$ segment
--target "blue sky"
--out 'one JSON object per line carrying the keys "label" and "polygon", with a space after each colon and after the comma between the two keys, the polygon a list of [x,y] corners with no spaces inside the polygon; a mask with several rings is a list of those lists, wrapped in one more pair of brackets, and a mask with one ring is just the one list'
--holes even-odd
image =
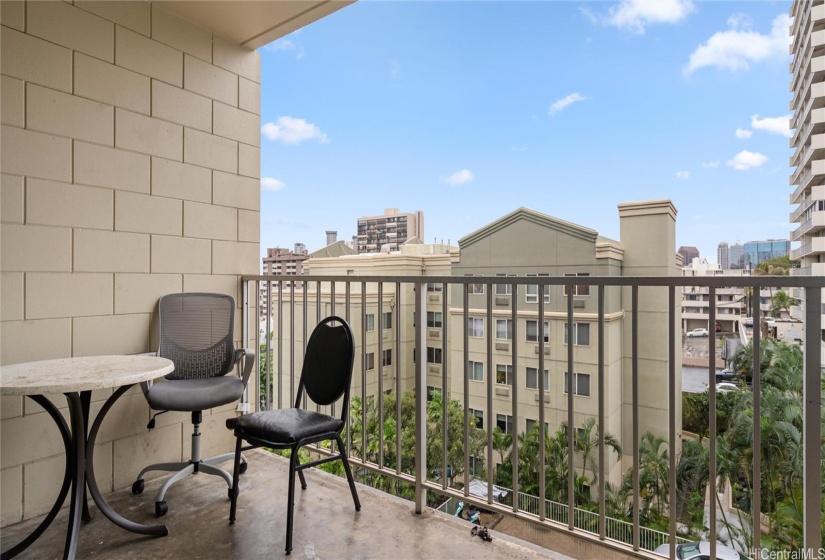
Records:
{"label": "blue sky", "polygon": [[669,197],[678,209],[676,245],[693,245],[715,262],[717,242],[789,237],[789,107],[788,2],[702,2],[686,0],[623,0],[619,2],[389,1],[362,0],[259,50],[262,58],[262,182],[261,249],[304,242],[311,252],[325,245],[325,229],[338,230],[340,240],[355,235],[357,217],[381,214],[386,207],[425,212],[425,240],[456,240],[522,205],[594,229],[604,236],[619,239],[617,203]]}

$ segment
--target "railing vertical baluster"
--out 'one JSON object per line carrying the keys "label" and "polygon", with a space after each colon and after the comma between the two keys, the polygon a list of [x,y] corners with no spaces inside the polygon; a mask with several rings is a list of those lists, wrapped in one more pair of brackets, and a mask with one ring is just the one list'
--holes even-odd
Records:
{"label": "railing vertical baluster", "polygon": [[604,437],[605,433],[605,392],[604,357],[605,343],[604,338],[605,330],[604,326],[605,320],[605,286],[601,283],[598,287],[598,323],[597,327],[598,331],[598,366],[598,437],[599,441],[598,458],[599,526],[599,540],[606,540],[606,529],[605,525],[606,513],[605,478],[606,474]]}
{"label": "railing vertical baluster", "polygon": [[396,310],[395,325],[396,341],[395,345],[396,351],[395,374],[396,400],[396,472],[400,474],[402,460],[401,433],[402,429],[401,414],[402,389],[401,380],[401,323],[400,319],[401,301],[401,283],[396,281]]}
{"label": "railing vertical baluster", "polygon": [[[668,386],[669,392],[668,406],[669,426],[668,430],[669,436],[669,507],[670,511],[669,520],[669,539],[672,544],[671,549],[671,557],[675,557],[676,533],[677,524],[676,511],[677,498],[676,477],[676,458],[677,454],[676,439],[676,399],[677,391],[681,391],[681,387],[676,386],[676,314],[676,293],[675,286],[670,285],[668,289],[668,367]],[[711,349],[710,359],[715,363],[715,350]],[[634,313],[636,310],[636,305],[634,305]]]}
{"label": "railing vertical baluster", "polygon": [[803,525],[803,535],[804,547],[810,558],[816,557],[816,552],[821,550],[822,524],[821,497],[821,463],[822,459],[821,440],[821,364],[822,356],[820,336],[814,336],[822,331],[822,289],[818,287],[805,288],[805,332],[809,333],[805,340],[803,374]]}
{"label": "railing vertical baluster", "polygon": [[295,338],[295,288],[296,282],[292,281],[290,284],[290,336],[289,340],[290,348],[290,388],[289,397],[287,400],[287,405],[291,407],[294,401],[295,393],[294,381],[295,379],[295,346],[294,342]]}
{"label": "railing vertical baluster", "polygon": [[378,462],[379,468],[383,468],[383,447],[384,449],[383,438],[384,429],[383,422],[383,374],[384,364],[383,355],[384,351],[383,342],[384,331],[383,316],[383,282],[377,282],[377,294],[378,302],[377,317],[379,321],[378,334],[378,343],[377,354],[375,360],[375,370],[377,374],[377,388],[378,394],[376,399],[378,418]]}
{"label": "railing vertical baluster", "polygon": [[[302,321],[302,336],[303,334],[302,343],[303,348],[302,357],[302,363],[305,362],[306,356],[306,351],[308,339],[308,300],[309,282],[303,282],[303,298]],[[303,398],[303,408],[307,409],[307,397],[304,391]]]}
{"label": "railing vertical baluster", "polygon": [[442,444],[442,488],[446,489],[448,481],[448,447],[449,443],[448,434],[448,413],[449,393],[448,388],[449,360],[447,340],[447,305],[446,292],[448,285],[443,282],[441,295],[442,305],[442,325],[441,329],[442,339]]}
{"label": "railing vertical baluster", "polygon": [[[323,304],[322,297],[322,284],[320,280],[316,282],[316,303],[317,301],[316,310],[316,326],[320,323],[322,315],[322,311],[321,309]],[[315,411],[321,413],[320,405],[316,404]]]}
{"label": "railing vertical baluster", "polygon": [[272,282],[267,280],[267,303],[266,326],[266,378],[265,405],[267,411],[272,409],[271,387],[272,369],[273,366],[271,342],[272,332],[271,328],[272,308]]}
{"label": "railing vertical baluster", "polygon": [[415,362],[415,484],[415,512],[420,515],[426,506],[426,490],[423,484],[427,477],[426,440],[427,425],[426,418],[427,401],[426,330],[426,283],[418,281],[415,285],[415,349],[417,356]]}
{"label": "railing vertical baluster", "polygon": [[[335,281],[330,281],[330,310],[329,315],[334,317],[336,309],[336,285]],[[330,410],[329,414],[332,416],[336,416],[335,409],[336,411],[335,403],[330,404]],[[330,442],[332,451],[336,449],[336,441]]]}
{"label": "railing vertical baluster", "polygon": [[753,483],[752,494],[752,547],[757,550],[760,548],[761,526],[760,520],[761,510],[761,368],[760,364],[761,350],[760,346],[761,340],[761,289],[758,285],[753,288],[752,309],[753,373],[752,377],[753,403],[753,438],[752,479]]}
{"label": "railing vertical baluster", "polygon": [[574,347],[577,340],[577,334],[574,323],[573,304],[574,292],[576,288],[576,284],[568,285],[567,309],[568,331],[567,366],[569,378],[568,396],[567,400],[568,408],[567,414],[568,434],[568,512],[568,529],[573,531],[575,524],[574,516],[575,500],[575,488],[574,479],[575,475],[574,460],[575,449],[574,444],[575,433],[574,416],[574,396],[577,392],[577,378],[574,365]]}
{"label": "railing vertical baluster", "polygon": [[[250,340],[249,325],[250,316],[249,307],[249,293],[250,283],[248,282],[242,281],[242,339],[242,348],[247,348]],[[244,396],[242,397],[242,401],[249,405],[249,391],[247,386],[244,390]],[[256,329],[258,328],[256,323]]]}
{"label": "railing vertical baluster", "polygon": [[[346,453],[349,457],[352,453],[351,415],[351,395],[350,397],[350,403],[348,403],[348,413],[346,419]],[[351,327],[351,283],[348,279],[345,284],[345,319]]]}
{"label": "railing vertical baluster", "polygon": [[283,326],[283,284],[279,279],[278,284],[278,313],[277,330],[278,336],[277,353],[278,365],[277,369],[278,389],[278,407],[279,409],[283,408],[282,396],[283,394]]}
{"label": "railing vertical baluster", "polygon": [[367,397],[366,390],[367,380],[366,373],[367,369],[366,358],[366,348],[367,344],[366,325],[367,320],[366,305],[366,282],[361,282],[361,385],[362,383],[361,392],[362,399],[361,406],[362,413],[361,424],[361,442],[362,446],[361,453],[362,464],[367,462],[367,432],[366,428],[368,420],[367,417]]}
{"label": "railing vertical baluster", "polygon": [[[715,354],[716,344],[716,290],[715,286],[709,286],[709,316],[708,323],[709,341],[708,345],[709,353],[708,375],[709,415],[709,459],[708,484],[713,491],[708,495],[711,502],[709,506],[709,526],[710,558],[716,558],[716,501],[717,491],[716,480],[717,476],[716,443],[716,360]],[[671,515],[675,516],[675,504],[671,504]],[[673,410],[669,414],[674,415]]]}
{"label": "railing vertical baluster", "polygon": [[261,409],[260,388],[260,374],[263,361],[260,356],[261,340],[261,304],[260,299],[261,281],[255,281],[255,289],[256,325],[255,330],[256,334],[255,338],[256,344],[254,349],[257,357],[256,377],[254,385],[256,389],[255,408],[256,411]]}
{"label": "railing vertical baluster", "polygon": [[493,456],[493,439],[492,430],[494,414],[493,403],[493,383],[492,332],[494,328],[492,311],[493,303],[493,284],[488,283],[486,286],[486,299],[487,307],[486,312],[488,329],[487,330],[487,363],[492,375],[488,376],[487,391],[487,413],[490,420],[487,424],[487,474],[488,494],[487,499],[488,503],[492,503],[493,485],[493,479],[492,474],[494,469]]}
{"label": "railing vertical baluster", "polygon": [[632,473],[633,493],[633,548],[638,552],[640,545],[640,537],[639,533],[640,521],[640,490],[639,471],[640,467],[639,408],[638,349],[638,285],[632,285],[631,290],[631,371],[632,379],[631,383],[632,415],[633,475]]}
{"label": "railing vertical baluster", "polygon": [[545,286],[542,284],[538,284],[537,289],[538,294],[539,326],[539,371],[538,375],[539,397],[539,469],[538,473],[539,479],[539,497],[540,495],[538,516],[542,521],[546,519],[546,429],[545,427],[546,415],[544,405],[544,392],[545,392],[543,371],[544,367],[544,335],[543,328],[544,300]]}
{"label": "railing vertical baluster", "polygon": [[[469,379],[469,294],[470,285],[464,282],[463,287],[463,352],[464,378],[463,382],[464,396],[463,400],[464,416],[463,442],[464,446],[464,496],[469,497],[470,468],[469,459],[469,392],[470,388]],[[488,362],[487,367],[487,375],[489,378],[490,372],[490,365]],[[474,428],[476,423],[475,418],[473,421]]]}
{"label": "railing vertical baluster", "polygon": [[[513,423],[511,451],[512,463],[512,481],[513,486],[512,490],[514,499],[518,494],[519,489],[518,474],[518,440],[517,436],[519,431],[518,388],[518,338],[517,334],[518,330],[518,285],[514,283],[511,287],[512,318],[511,318],[513,327],[512,336],[512,363],[513,379],[511,387],[512,395]],[[518,501],[513,499],[513,511],[518,513]]]}

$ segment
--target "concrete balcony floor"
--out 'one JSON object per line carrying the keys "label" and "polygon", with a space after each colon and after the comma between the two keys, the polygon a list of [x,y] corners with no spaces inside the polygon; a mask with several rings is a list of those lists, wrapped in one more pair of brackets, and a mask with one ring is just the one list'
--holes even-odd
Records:
{"label": "concrete balcony floor", "polygon": [[[345,479],[312,469],[305,471],[308,487],[303,492],[297,483],[292,557],[312,559],[357,558],[395,559],[526,560],[551,559],[564,560],[568,557],[491,530],[493,542],[485,542],[470,534],[472,525],[431,510],[416,516],[412,503],[359,484],[358,490],[363,509],[356,513]],[[284,557],[288,461],[260,450],[246,452],[250,468],[241,478],[237,517],[235,525],[228,524],[229,502],[225,483],[218,477],[202,475],[193,476],[173,486],[167,494],[169,513],[161,519],[171,529],[168,537],[154,538],[129,533],[112,524],[92,507],[93,520],[81,526],[77,558],[134,559],[160,558],[227,559],[252,559]],[[107,499],[115,510],[136,523],[154,524],[154,497],[161,479],[147,481],[144,493],[135,497],[128,488],[108,495]],[[17,558],[62,558],[68,514],[65,507],[43,536]],[[2,529],[3,550],[31,532],[39,518]]]}

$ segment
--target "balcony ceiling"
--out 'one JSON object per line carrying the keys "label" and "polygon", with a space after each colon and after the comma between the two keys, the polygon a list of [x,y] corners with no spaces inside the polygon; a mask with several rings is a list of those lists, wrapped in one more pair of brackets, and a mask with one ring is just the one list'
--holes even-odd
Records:
{"label": "balcony ceiling", "polygon": [[175,1],[164,1],[158,2],[163,8],[212,31],[217,34],[251,50],[256,49],[326,16],[354,2],[356,0],[273,0],[265,1],[233,0],[211,1],[196,0],[187,2]]}

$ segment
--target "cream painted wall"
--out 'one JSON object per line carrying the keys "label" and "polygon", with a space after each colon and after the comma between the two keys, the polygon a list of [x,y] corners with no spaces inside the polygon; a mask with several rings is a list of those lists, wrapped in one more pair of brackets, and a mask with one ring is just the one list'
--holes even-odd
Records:
{"label": "cream painted wall", "polygon": [[[241,340],[240,275],[259,272],[260,56],[232,44],[151,4],[142,2],[4,2],[0,3],[0,67],[2,91],[0,270],[3,274],[0,307],[0,364],[61,357],[142,352],[155,349],[156,301],[162,294],[179,291],[219,291],[237,297],[236,342]],[[58,431],[39,405],[19,397],[4,397],[0,405],[0,489],[2,493],[2,526],[47,512],[58,491],[65,459]],[[140,391],[135,387],[116,403],[103,425],[95,455],[98,482],[103,492],[128,487],[141,467],[152,462],[186,459],[189,453],[191,426],[187,413],[171,413],[158,417],[156,430],[146,431],[149,410]],[[230,451],[232,438],[223,421],[235,413],[235,404],[204,412],[204,454]],[[95,394],[94,410],[110,392]],[[65,411],[64,398],[53,399]]]}

